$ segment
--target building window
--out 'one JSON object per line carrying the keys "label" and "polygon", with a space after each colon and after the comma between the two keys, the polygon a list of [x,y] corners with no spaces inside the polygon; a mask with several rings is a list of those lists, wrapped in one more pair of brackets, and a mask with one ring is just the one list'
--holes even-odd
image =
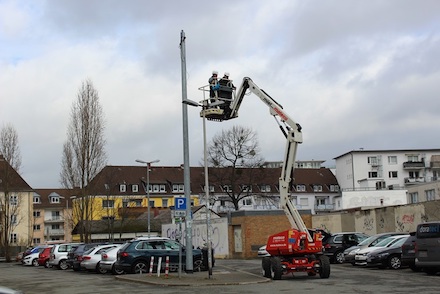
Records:
{"label": "building window", "polygon": [[51,219],[54,220],[60,220],[60,211],[52,211],[51,214]]}
{"label": "building window", "polygon": [[126,185],[125,184],[121,184],[120,187],[120,192],[126,192]]}
{"label": "building window", "polygon": [[42,202],[41,201],[40,196],[36,195],[38,196],[33,196],[33,202],[34,204],[38,204]]}
{"label": "building window", "polygon": [[173,192],[184,192],[184,185],[182,184],[173,184],[172,189]]}
{"label": "building window", "polygon": [[53,204],[60,203],[60,197],[58,196],[51,196],[50,199],[50,203]]}
{"label": "building window", "polygon": [[162,207],[168,207],[168,199],[162,199]]}
{"label": "building window", "polygon": [[389,171],[389,178],[398,178],[398,172],[396,171]]}
{"label": "building window", "polygon": [[409,177],[412,178],[419,178],[419,172],[417,171],[410,171],[409,173]]}
{"label": "building window", "polygon": [[270,192],[271,190],[271,189],[270,185],[264,184],[259,186],[261,187],[260,188],[261,192]]}
{"label": "building window", "polygon": [[61,228],[60,225],[61,224],[52,224],[51,227],[52,230],[59,230]]}
{"label": "building window", "polygon": [[241,186],[242,192],[252,192],[252,186],[250,185],[243,185]]}
{"label": "building window", "polygon": [[373,156],[370,156],[367,158],[368,164],[372,165],[376,165],[378,164],[378,160],[377,157]]}
{"label": "building window", "polygon": [[433,189],[429,190],[425,190],[426,199],[427,201],[431,201],[435,200],[435,190]]}
{"label": "building window", "polygon": [[246,199],[245,197],[242,201],[242,205],[247,206],[253,205],[252,204],[252,198],[248,197]]}
{"label": "building window", "polygon": [[418,192],[413,192],[415,193],[410,193],[410,203],[418,203]]}
{"label": "building window", "polygon": [[313,185],[313,191],[316,192],[322,192],[322,186],[320,185]]}
{"label": "building window", "polygon": [[316,200],[316,204],[317,206],[321,205],[325,205],[326,203],[326,199],[324,198],[317,198]]}
{"label": "building window", "polygon": [[41,228],[39,224],[37,225],[33,225],[33,231],[40,231]]}
{"label": "building window", "polygon": [[165,193],[166,192],[166,188],[165,184],[161,184],[159,188],[161,193]]}
{"label": "building window", "polygon": [[155,201],[154,200],[150,200],[149,202],[149,206],[154,208],[155,206]]}
{"label": "building window", "polygon": [[134,206],[137,207],[141,207],[142,205],[142,199],[136,199],[132,202],[134,202]]}
{"label": "building window", "polygon": [[11,225],[13,225],[17,224],[17,215],[13,214],[12,214],[10,218]]}
{"label": "building window", "polygon": [[378,172],[374,171],[370,171],[372,172],[368,172],[368,178],[377,178],[378,176]]}
{"label": "building window", "polygon": [[419,161],[418,156],[419,155],[408,155],[407,157],[407,161],[410,162],[417,162]]}
{"label": "building window", "polygon": [[291,195],[290,200],[296,207],[298,204],[297,197],[295,196],[292,196]]}
{"label": "building window", "polygon": [[132,192],[136,193],[137,191],[138,193],[138,185],[132,185]]}
{"label": "building window", "polygon": [[129,207],[129,201],[125,199],[122,201],[122,207],[125,208]]}
{"label": "building window", "polygon": [[18,235],[16,233],[12,233],[10,236],[10,241],[11,243],[16,244],[18,240]]}
{"label": "building window", "polygon": [[391,164],[397,164],[397,156],[388,156],[388,163]]}
{"label": "building window", "polygon": [[41,243],[41,239],[39,238],[33,238],[33,244],[40,244]]}
{"label": "building window", "polygon": [[223,185],[222,188],[223,192],[232,192],[232,186],[230,185]]}
{"label": "building window", "polygon": [[299,191],[304,191],[302,192],[306,191],[306,189],[305,185],[301,185],[303,184],[299,185],[296,185],[296,189],[299,193]]}
{"label": "building window", "polygon": [[103,200],[102,203],[102,207],[105,208],[114,208],[114,200]]}
{"label": "building window", "polygon": [[338,192],[339,190],[339,186],[337,185],[330,185],[330,191],[333,192]]}
{"label": "building window", "polygon": [[17,204],[18,206],[18,196],[16,195],[11,195],[10,198],[10,205],[16,206]]}
{"label": "building window", "polygon": [[308,199],[306,198],[300,198],[300,204],[302,207],[307,206],[308,206]]}
{"label": "building window", "polygon": [[103,215],[102,220],[106,220],[109,221],[107,220],[114,221],[115,219],[115,217],[113,216],[104,216]]}
{"label": "building window", "polygon": [[158,193],[160,189],[159,186],[161,185],[156,184],[154,185],[153,186],[153,191],[154,193]]}
{"label": "building window", "polygon": [[36,218],[40,217],[41,216],[41,212],[39,211],[33,211],[33,217]]}

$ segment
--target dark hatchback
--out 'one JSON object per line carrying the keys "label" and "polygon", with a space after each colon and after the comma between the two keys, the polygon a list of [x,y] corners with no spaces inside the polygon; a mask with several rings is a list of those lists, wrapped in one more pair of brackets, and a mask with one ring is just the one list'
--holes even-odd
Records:
{"label": "dark hatchback", "polygon": [[369,237],[369,236],[363,233],[359,232],[342,232],[333,234],[329,237],[323,241],[323,254],[329,257],[330,261],[333,263],[343,263],[344,259],[344,252],[348,247],[354,246],[358,244]]}
{"label": "dark hatchback", "polygon": [[[161,270],[165,269],[165,258],[169,256],[169,271],[177,271],[179,263],[179,249],[181,246],[182,252],[182,267],[185,268],[186,260],[186,254],[184,246],[177,242],[166,238],[149,238],[147,239],[137,239],[129,241],[121,247],[117,254],[117,259],[115,263],[115,269],[129,273],[148,273],[150,268],[150,263],[151,257],[154,257],[154,263],[153,270],[157,272],[157,266],[159,257],[162,257],[162,261]],[[193,249],[193,268],[195,272],[203,268],[203,257],[202,250],[198,249]]]}
{"label": "dark hatchback", "polygon": [[402,246],[402,254],[401,256],[402,266],[409,266],[410,269],[416,272],[421,271],[422,269],[418,267],[416,267],[415,262],[415,257],[416,237],[415,232],[411,232],[409,237],[408,238],[404,243]]}

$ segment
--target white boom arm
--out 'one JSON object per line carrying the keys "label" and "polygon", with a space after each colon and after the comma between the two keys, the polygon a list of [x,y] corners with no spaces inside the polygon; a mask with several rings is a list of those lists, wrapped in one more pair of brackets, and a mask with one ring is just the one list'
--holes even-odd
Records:
{"label": "white boom arm", "polygon": [[[301,126],[298,124],[285,113],[281,105],[272,98],[263,90],[258,87],[249,77],[245,77],[241,85],[236,94],[235,98],[229,106],[230,109],[225,110],[221,119],[217,114],[216,120],[226,120],[236,118],[242,101],[245,94],[248,89],[262,100],[270,109],[270,113],[277,121],[281,130],[287,138],[285,153],[281,175],[279,179],[280,200],[280,204],[287,216],[292,227],[296,227],[299,231],[306,232],[310,242],[314,242],[298,211],[292,202],[290,201],[288,193],[296,157],[297,145],[303,141],[301,130]],[[282,126],[277,119],[277,116],[284,123],[285,127]],[[206,115],[210,114],[210,108],[204,110]]]}

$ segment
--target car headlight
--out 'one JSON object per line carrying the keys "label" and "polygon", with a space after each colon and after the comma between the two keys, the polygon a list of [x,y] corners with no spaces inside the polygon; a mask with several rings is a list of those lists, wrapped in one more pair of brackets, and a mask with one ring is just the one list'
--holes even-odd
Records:
{"label": "car headlight", "polygon": [[361,249],[355,249],[351,251],[350,251],[348,255],[356,255],[356,253]]}

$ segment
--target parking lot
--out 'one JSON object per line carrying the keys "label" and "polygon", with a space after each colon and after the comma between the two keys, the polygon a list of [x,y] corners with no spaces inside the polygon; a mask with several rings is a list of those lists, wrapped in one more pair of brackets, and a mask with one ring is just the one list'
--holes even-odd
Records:
{"label": "parking lot", "polygon": [[[283,276],[282,280],[255,284],[193,287],[167,287],[117,280],[110,273],[105,275],[89,272],[75,272],[71,270],[62,270],[40,267],[23,266],[18,263],[8,263],[0,262],[0,285],[20,290],[27,294],[36,293],[114,293],[205,293],[209,291],[227,293],[264,293],[283,292],[336,294],[337,293],[421,293],[432,294],[440,292],[440,275],[429,276],[422,272],[413,272],[407,268],[397,270],[354,267],[349,264],[333,264],[331,268],[331,275],[329,279],[322,279],[315,277],[308,277],[301,273],[291,276]],[[216,264],[220,267],[245,271],[254,274],[260,274],[260,267],[261,259],[253,259],[251,260],[218,260]],[[214,270],[212,278],[216,278]]]}

